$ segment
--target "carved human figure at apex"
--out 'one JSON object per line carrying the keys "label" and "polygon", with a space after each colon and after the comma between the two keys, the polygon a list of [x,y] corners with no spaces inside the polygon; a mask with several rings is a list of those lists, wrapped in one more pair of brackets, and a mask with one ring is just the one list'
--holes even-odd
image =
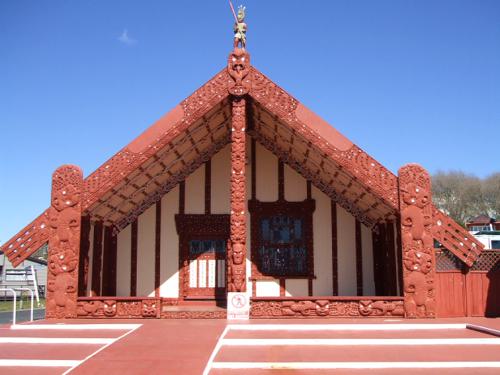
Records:
{"label": "carved human figure at apex", "polygon": [[245,7],[240,5],[238,9],[237,15],[234,14],[234,10],[231,3],[231,8],[235,17],[235,21],[233,29],[234,31],[234,48],[237,49],[239,44],[243,50],[246,46],[246,38],[247,24],[244,22],[245,18]]}

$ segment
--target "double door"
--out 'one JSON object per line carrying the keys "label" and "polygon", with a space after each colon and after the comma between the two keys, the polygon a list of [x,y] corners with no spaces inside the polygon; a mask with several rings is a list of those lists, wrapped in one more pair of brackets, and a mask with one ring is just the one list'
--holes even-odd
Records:
{"label": "double door", "polygon": [[185,299],[197,299],[218,300],[226,298],[226,256],[229,239],[230,216],[222,214],[177,214],[176,219],[176,225],[180,241],[179,258],[180,296]]}
{"label": "double door", "polygon": [[227,239],[218,237],[220,238],[191,238],[187,240],[187,258],[184,263],[185,284],[184,293],[187,298],[193,297],[203,299],[218,299],[225,298],[226,290],[226,281],[225,277],[226,271],[226,253]]}

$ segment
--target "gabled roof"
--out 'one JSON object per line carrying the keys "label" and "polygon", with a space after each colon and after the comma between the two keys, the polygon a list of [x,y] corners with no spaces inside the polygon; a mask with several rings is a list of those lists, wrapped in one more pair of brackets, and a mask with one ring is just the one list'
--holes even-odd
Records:
{"label": "gabled roof", "polygon": [[[225,68],[209,81],[107,161],[84,180],[83,212],[94,220],[101,220],[107,225],[113,225],[117,231],[122,229],[226,145],[230,142],[231,116],[228,88],[234,82]],[[396,219],[399,215],[398,178],[365,152],[252,66],[249,75],[251,84],[248,94],[248,134],[270,150],[368,227],[372,227],[379,222]],[[452,220],[434,207],[435,238],[467,264],[471,264],[482,250],[482,244]],[[46,211],[4,245],[2,249],[13,264],[17,264],[34,252],[48,240],[47,215]]]}

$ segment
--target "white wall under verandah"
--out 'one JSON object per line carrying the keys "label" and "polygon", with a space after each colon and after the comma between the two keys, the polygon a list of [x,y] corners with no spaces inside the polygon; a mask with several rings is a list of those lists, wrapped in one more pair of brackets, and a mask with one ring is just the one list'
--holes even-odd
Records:
{"label": "white wall under verandah", "polygon": [[[179,188],[175,187],[162,198],[160,286],[160,297],[176,298],[179,296],[179,242],[175,224],[175,216],[178,212],[179,198]],[[314,266],[313,295],[322,296],[332,295],[331,201],[326,195],[312,187],[312,198],[316,200],[316,207],[313,218]],[[338,247],[338,279],[339,295],[356,295],[355,232],[355,218],[337,205]],[[137,295],[154,296],[154,243],[155,209],[153,205],[138,218]],[[211,211],[215,214],[230,214],[230,146],[228,145],[211,159]],[[275,201],[278,197],[278,158],[257,143],[256,152],[256,197],[262,201]],[[130,255],[131,230],[129,225],[117,235],[117,296],[130,296]],[[185,180],[185,214],[200,214],[205,212],[204,204],[205,166],[201,166]],[[371,230],[362,225],[363,283],[363,295],[374,295],[373,260]],[[307,184],[305,179],[289,167],[285,165],[285,199],[289,201],[301,201],[307,198]],[[286,295],[293,296],[308,296],[308,279],[287,279],[285,283]],[[278,279],[256,282],[256,296],[280,296],[280,289]],[[251,276],[250,258],[250,218],[247,213],[247,275]],[[247,199],[251,198],[250,165],[247,165]],[[250,141],[246,152],[250,155]],[[252,290],[251,282],[248,282],[248,290]]]}

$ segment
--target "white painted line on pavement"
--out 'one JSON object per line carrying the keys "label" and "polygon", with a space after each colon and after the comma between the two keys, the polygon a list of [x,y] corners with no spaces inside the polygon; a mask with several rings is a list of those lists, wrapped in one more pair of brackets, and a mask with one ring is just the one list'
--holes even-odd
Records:
{"label": "white painted line on pavement", "polygon": [[494,338],[459,338],[429,339],[425,338],[419,339],[389,339],[385,338],[379,339],[293,339],[222,339],[222,345],[229,346],[316,346],[365,346],[369,345],[386,346],[412,345],[427,346],[452,345],[500,345],[500,339]]}
{"label": "white painted line on pavement", "polygon": [[11,326],[10,329],[15,330],[132,330],[137,328],[141,326],[141,324],[31,324],[18,324],[20,325]]}
{"label": "white painted line on pavement", "polygon": [[410,369],[425,368],[500,368],[500,362],[490,361],[492,362],[467,362],[464,361],[460,362],[212,362],[212,368],[219,369],[266,369],[270,370],[293,369],[379,369],[402,368]]}
{"label": "white painted line on pavement", "polygon": [[132,328],[120,336],[114,339],[109,343],[103,346],[99,349],[91,354],[81,361],[75,364],[61,375],[66,375],[68,374],[74,369],[108,347],[112,344],[120,340],[133,332],[137,329],[143,325],[141,324],[123,324],[120,326],[130,326],[134,328]]}
{"label": "white painted line on pavement", "polygon": [[322,331],[326,330],[331,331],[344,331],[348,330],[359,331],[373,331],[386,330],[390,331],[407,330],[438,330],[461,329],[466,329],[466,324],[404,324],[392,323],[366,324],[361,323],[357,324],[247,324],[229,325],[231,330],[246,331],[292,330],[293,331]]}
{"label": "white painted line on pavement", "polygon": [[215,347],[210,356],[206,366],[203,372],[203,375],[208,375],[212,367],[213,361],[220,350],[221,349],[223,340],[230,328],[230,327],[231,326],[227,325],[218,340]]}
{"label": "white painted line on pavement", "polygon": [[35,337],[0,337],[0,344],[6,343],[21,344],[84,344],[103,345],[111,343],[116,339],[110,338],[57,338]]}
{"label": "white painted line on pavement", "polygon": [[71,367],[76,365],[81,361],[75,360],[40,360],[18,359],[0,359],[0,366],[3,367]]}

